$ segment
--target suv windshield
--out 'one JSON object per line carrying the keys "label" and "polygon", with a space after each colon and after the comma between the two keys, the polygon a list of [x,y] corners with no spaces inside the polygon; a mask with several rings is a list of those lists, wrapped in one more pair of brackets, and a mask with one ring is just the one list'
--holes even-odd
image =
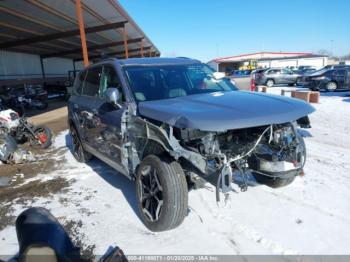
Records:
{"label": "suv windshield", "polygon": [[214,77],[214,71],[208,66],[204,64],[195,64],[193,65],[186,65],[138,66],[130,66],[126,67],[126,72],[133,92],[137,102],[167,99],[198,94],[209,93],[221,91],[234,91],[238,89],[233,85],[229,79],[225,78],[221,78],[219,79]]}

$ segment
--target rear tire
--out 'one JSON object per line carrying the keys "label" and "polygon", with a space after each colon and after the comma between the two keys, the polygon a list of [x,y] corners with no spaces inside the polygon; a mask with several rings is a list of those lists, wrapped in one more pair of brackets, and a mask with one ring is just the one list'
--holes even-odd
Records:
{"label": "rear tire", "polygon": [[253,173],[254,176],[257,181],[261,184],[263,184],[272,188],[277,188],[284,187],[290,184],[294,181],[296,176],[300,175],[303,171],[304,166],[306,161],[306,156],[307,158],[305,143],[304,139],[302,136],[298,136],[299,141],[303,148],[304,148],[303,155],[303,162],[301,168],[298,169],[294,171],[289,171],[294,173],[293,175],[286,177],[288,178],[282,177],[275,177],[275,178],[262,175],[258,173]]}
{"label": "rear tire", "polygon": [[70,126],[70,133],[72,140],[72,153],[74,157],[77,161],[81,163],[85,163],[91,160],[92,156],[91,154],[85,151],[83,147],[78,133],[77,132],[76,128],[74,126]]}
{"label": "rear tire", "polygon": [[179,226],[183,221],[187,214],[188,202],[188,189],[185,175],[179,163],[166,157],[160,157],[153,155],[148,155],[142,162],[137,170],[136,187],[138,206],[142,221],[147,228],[154,232],[159,232],[173,229]]}
{"label": "rear tire", "polygon": [[265,185],[272,188],[277,188],[284,187],[292,183],[294,180],[297,174],[295,176],[287,178],[273,178],[262,175],[258,173],[253,173],[254,176],[257,182],[261,184]]}
{"label": "rear tire", "polygon": [[46,149],[50,147],[52,143],[52,133],[50,129],[44,126],[38,125],[40,126],[36,126],[34,130],[35,137],[34,139],[32,138],[30,142],[32,146],[37,147],[41,147],[42,149]]}
{"label": "rear tire", "polygon": [[266,82],[266,86],[268,87],[272,87],[276,84],[275,83],[273,79],[268,79]]}

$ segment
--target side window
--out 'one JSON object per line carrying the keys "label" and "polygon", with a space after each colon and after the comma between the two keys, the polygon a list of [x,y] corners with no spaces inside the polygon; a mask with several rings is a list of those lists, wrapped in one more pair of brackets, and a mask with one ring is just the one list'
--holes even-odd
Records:
{"label": "side window", "polygon": [[279,74],[280,72],[280,70],[270,70],[268,73],[268,75]]}
{"label": "side window", "polygon": [[95,68],[88,69],[88,71],[84,82],[82,94],[87,96],[96,97],[98,96],[99,92],[99,88],[101,75],[101,71],[102,67],[93,67]]}
{"label": "side window", "polygon": [[86,75],[86,71],[83,71],[79,73],[76,77],[74,83],[74,89],[73,91],[75,95],[81,95],[82,93],[83,82],[84,82]]}
{"label": "side window", "polygon": [[103,66],[103,72],[102,72],[100,88],[99,93],[99,98],[103,98],[107,97],[105,95],[108,88],[116,88],[119,90],[120,96],[120,101],[118,102],[125,102],[125,96],[124,96],[120,80],[116,71],[112,66]]}
{"label": "side window", "polygon": [[340,76],[345,76],[346,75],[346,71],[344,70],[337,70],[336,72],[335,70],[335,75]]}
{"label": "side window", "polygon": [[289,75],[293,74],[291,70],[285,69],[283,69],[282,68],[281,73],[285,75]]}

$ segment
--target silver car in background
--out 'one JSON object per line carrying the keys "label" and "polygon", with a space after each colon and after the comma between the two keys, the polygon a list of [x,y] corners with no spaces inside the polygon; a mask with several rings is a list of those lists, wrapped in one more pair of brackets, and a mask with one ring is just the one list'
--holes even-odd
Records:
{"label": "silver car in background", "polygon": [[269,87],[271,87],[275,85],[282,84],[295,85],[297,82],[297,78],[301,76],[295,73],[291,70],[286,68],[268,68],[268,69],[261,71],[260,72],[256,74],[255,79],[257,85],[265,85]]}

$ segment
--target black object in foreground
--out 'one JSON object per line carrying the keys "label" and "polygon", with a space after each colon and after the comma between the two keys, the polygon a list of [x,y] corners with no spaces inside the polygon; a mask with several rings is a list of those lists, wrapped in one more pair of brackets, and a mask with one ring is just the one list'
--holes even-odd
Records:
{"label": "black object in foreground", "polygon": [[[16,221],[16,229],[19,246],[18,260],[27,262],[38,261],[59,261],[66,262],[75,261],[82,262],[88,261],[80,256],[80,248],[75,246],[67,233],[63,227],[53,215],[49,211],[44,208],[39,207],[35,207],[26,210],[20,214]],[[127,261],[122,250],[118,247],[115,247],[105,254],[99,261],[104,262],[114,261],[119,262],[123,262]]]}

